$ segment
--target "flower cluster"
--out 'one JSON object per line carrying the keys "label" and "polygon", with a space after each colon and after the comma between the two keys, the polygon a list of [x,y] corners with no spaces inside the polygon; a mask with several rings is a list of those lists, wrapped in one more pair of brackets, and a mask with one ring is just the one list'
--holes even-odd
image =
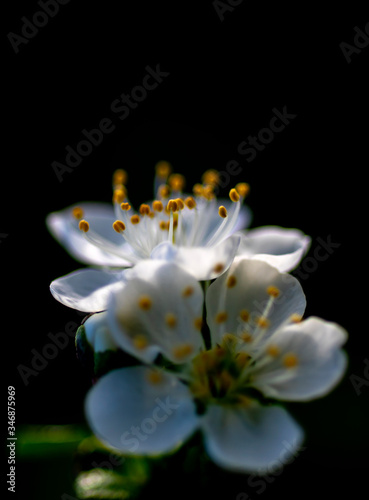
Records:
{"label": "flower cluster", "polygon": [[237,184],[229,193],[229,200],[217,200],[214,191],[218,178],[214,170],[206,171],[200,184],[195,185],[191,195],[183,192],[184,177],[172,173],[167,162],[157,164],[155,183],[155,199],[134,211],[128,199],[125,171],[118,170],[113,177],[113,207],[95,204],[82,204],[48,215],[48,228],[75,258],[101,269],[81,269],[52,282],[50,288],[54,297],[65,305],[91,314],[80,328],[78,334],[95,354],[122,351],[129,354],[135,362],[129,365],[107,367],[103,376],[97,378],[86,399],[86,417],[94,433],[109,446],[126,454],[153,455],[171,452],[186,442],[195,431],[201,431],[205,449],[215,464],[233,471],[250,472],[263,470],[279,456],[286,441],[297,448],[303,439],[303,431],[280,403],[284,401],[308,401],[325,395],[339,382],[345,370],[346,358],[342,348],[348,333],[338,325],[315,317],[303,319],[306,302],[300,282],[287,272],[296,266],[309,247],[310,238],[298,230],[266,227],[245,231],[251,217],[248,207],[242,205],[250,187],[244,183]]}

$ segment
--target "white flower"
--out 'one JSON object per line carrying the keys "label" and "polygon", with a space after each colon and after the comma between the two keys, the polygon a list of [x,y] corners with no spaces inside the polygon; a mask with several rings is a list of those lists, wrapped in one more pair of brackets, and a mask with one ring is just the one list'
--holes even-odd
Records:
{"label": "white flower", "polygon": [[126,176],[124,171],[116,171],[113,180],[113,206],[96,203],[85,203],[49,214],[46,222],[51,233],[76,259],[84,263],[111,268],[95,270],[81,269],[53,281],[50,287],[51,292],[58,301],[69,307],[88,312],[96,312],[106,309],[106,298],[110,291],[118,287],[120,282],[125,279],[122,270],[148,258],[172,261],[183,267],[198,280],[211,280],[225,272],[237,254],[266,261],[283,271],[288,271],[297,265],[310,244],[310,238],[297,230],[288,230],[276,227],[266,227],[245,232],[240,231],[249,224],[251,217],[250,212],[242,203],[249,190],[247,183],[240,183],[230,191],[230,200],[216,200],[213,190],[218,176],[214,170],[206,171],[203,177],[204,185],[194,185],[194,196],[183,195],[184,179],[180,174],[169,175],[169,165],[162,161],[157,167],[155,182],[156,199],[150,203],[141,205],[137,213],[133,210],[128,200],[125,186]]}
{"label": "white flower", "polygon": [[233,471],[256,472],[265,469],[277,459],[281,460],[286,441],[292,450],[299,446],[303,437],[302,429],[277,402],[266,404],[263,399],[294,401],[307,401],[326,394],[340,381],[346,365],[345,355],[340,349],[346,338],[346,332],[338,325],[313,317],[300,322],[305,309],[305,296],[297,280],[262,261],[243,259],[233,263],[229,270],[211,284],[206,293],[207,322],[210,332],[208,338],[200,333],[202,325],[203,291],[196,279],[175,264],[152,261],[139,263],[122,289],[110,295],[108,310],[101,314],[112,342],[145,364],[114,370],[102,377],[90,391],[86,400],[86,417],[95,434],[112,447],[126,453],[155,455],[172,451],[199,429],[203,432],[205,450],[216,464]]}

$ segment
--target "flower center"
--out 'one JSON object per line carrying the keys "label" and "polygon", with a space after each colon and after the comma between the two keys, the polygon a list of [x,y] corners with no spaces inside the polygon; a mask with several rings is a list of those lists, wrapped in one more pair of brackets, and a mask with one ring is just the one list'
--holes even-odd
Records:
{"label": "flower center", "polygon": [[[127,175],[124,170],[117,170],[113,176],[113,201],[116,220],[113,224],[113,230],[122,235],[123,239],[129,244],[137,258],[148,258],[155,247],[161,243],[167,241],[178,246],[212,246],[220,242],[231,233],[237,222],[241,205],[249,190],[248,184],[242,183],[231,189],[229,195],[231,202],[227,208],[217,202],[214,189],[219,181],[219,174],[213,170],[209,170],[202,176],[203,184],[194,184],[193,189],[193,196],[184,193],[185,179],[181,174],[171,173],[171,166],[166,162],[159,162],[156,167],[156,174],[154,184],[155,199],[151,202],[141,204],[138,211],[134,210],[129,202],[126,185]],[[92,224],[88,225],[88,221],[83,220],[79,227],[88,241],[110,252],[127,259],[130,255],[120,253],[119,246],[115,248],[94,231]],[[82,210],[77,207],[73,209],[73,217],[80,220],[83,216]]]}
{"label": "flower center", "polygon": [[225,347],[218,345],[212,349],[199,353],[192,361],[190,374],[191,378],[189,387],[195,398],[200,404],[207,404],[212,403],[225,405],[228,404],[233,406],[238,405],[244,407],[252,404],[252,398],[246,384],[241,380],[245,370],[251,361],[251,357],[246,353],[242,352],[235,355],[235,354]]}

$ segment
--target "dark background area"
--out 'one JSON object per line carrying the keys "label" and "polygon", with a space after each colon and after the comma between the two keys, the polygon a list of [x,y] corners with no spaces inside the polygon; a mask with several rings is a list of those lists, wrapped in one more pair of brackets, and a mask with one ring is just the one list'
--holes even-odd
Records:
{"label": "dark background area", "polygon": [[[75,357],[73,341],[25,386],[17,370],[20,364],[30,367],[33,348],[40,352],[49,341],[47,334],[63,331],[68,321],[81,321],[81,316],[56,302],[49,292],[49,282],[80,267],[48,233],[44,222],[47,214],[81,201],[111,201],[111,176],[115,168],[125,168],[129,174],[129,196],[136,205],[151,198],[155,162],[164,159],[171,162],[175,171],[185,174],[189,187],[200,180],[202,172],[211,167],[223,171],[230,160],[237,160],[243,169],[233,182],[247,181],[252,185],[248,203],[254,214],[252,226],[273,225],[299,228],[312,237],[311,256],[320,239],[340,244],[327,259],[310,268],[305,263],[303,285],[308,300],[307,314],[334,321],[346,328],[350,336],[345,348],[349,357],[349,366],[342,384],[327,398],[307,404],[289,405],[291,411],[306,430],[305,451],[260,493],[244,479],[232,478],[215,487],[211,497],[232,500],[242,491],[251,498],[294,497],[304,494],[316,498],[358,496],[368,464],[368,385],[362,385],[360,396],[352,383],[352,374],[364,379],[364,360],[369,358],[366,290],[367,268],[367,215],[368,85],[369,44],[347,62],[339,45],[343,42],[354,44],[355,26],[363,30],[369,21],[368,13],[352,4],[323,11],[318,3],[296,7],[262,4],[255,8],[245,1],[225,13],[222,22],[212,2],[150,3],[91,2],[71,0],[26,44],[21,44],[16,55],[8,38],[9,31],[21,35],[23,15],[29,19],[40,9],[36,2],[3,2],[7,11],[3,29],[3,149],[5,153],[1,173],[0,255],[3,315],[9,322],[2,332],[7,341],[3,356],[5,395],[8,384],[16,387],[17,425],[84,423],[83,399],[91,383]],[[103,118],[111,118],[116,129],[59,183],[51,165],[54,160],[65,164],[66,146],[75,147],[83,138],[82,129],[95,129]],[[248,163],[238,151],[239,144],[269,125],[274,110],[285,108],[297,117]],[[111,109],[112,102],[142,83],[147,67],[157,67],[169,74],[122,122]],[[44,480],[35,458],[35,471],[18,473],[18,494],[23,487],[31,499]],[[56,498],[51,486],[45,498]]]}

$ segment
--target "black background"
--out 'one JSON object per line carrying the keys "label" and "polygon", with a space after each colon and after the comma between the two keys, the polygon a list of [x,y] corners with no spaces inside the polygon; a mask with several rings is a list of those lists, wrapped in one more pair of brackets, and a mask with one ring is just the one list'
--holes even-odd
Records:
{"label": "black background", "polygon": [[[82,201],[111,201],[111,175],[115,168],[125,168],[129,174],[129,195],[135,205],[152,198],[153,165],[162,158],[171,162],[175,170],[186,175],[189,186],[199,181],[203,171],[211,167],[223,171],[230,160],[237,160],[243,169],[233,182],[248,181],[252,187],[248,203],[254,214],[252,227],[271,224],[299,228],[312,237],[312,255],[319,238],[341,244],[326,261],[319,263],[302,282],[308,301],[307,316],[314,315],[340,323],[351,335],[346,346],[350,361],[345,379],[329,397],[306,405],[291,405],[291,410],[306,430],[305,452],[268,485],[261,499],[279,495],[290,499],[303,494],[314,498],[358,496],[368,464],[368,387],[363,385],[361,396],[354,389],[350,375],[364,376],[364,358],[369,359],[367,315],[367,240],[367,215],[368,82],[369,45],[347,62],[339,45],[343,42],[353,43],[355,26],[364,29],[369,19],[368,13],[352,4],[323,11],[318,3],[299,6],[258,4],[258,9],[244,1],[220,19],[212,2],[132,3],[71,1],[15,54],[7,36],[9,32],[21,34],[22,15],[30,19],[40,9],[36,2],[4,2],[7,12],[3,34],[3,162],[1,170],[1,240],[0,247],[3,318],[3,335],[7,340],[3,356],[5,388],[12,384],[17,390],[17,424],[64,424],[84,422],[83,399],[91,383],[76,360],[72,342],[25,386],[16,368],[21,364],[31,366],[31,349],[41,350],[48,341],[47,334],[64,330],[67,321],[80,321],[81,316],[56,302],[48,291],[50,281],[83,266],[65,252],[46,231],[45,218],[48,213]],[[51,166],[53,161],[64,162],[66,145],[73,147],[83,138],[82,130],[96,128],[103,118],[111,118],[116,128],[60,183]],[[285,108],[297,117],[249,164],[238,152],[238,144],[268,125],[275,109]],[[110,108],[113,101],[142,83],[148,66],[170,73],[122,122]],[[213,490],[226,500],[234,500],[241,491],[253,499],[260,497],[255,488],[234,479]],[[41,469],[26,486],[18,476],[19,491],[24,486],[30,499],[43,481]],[[44,498],[60,498],[51,489]]]}

